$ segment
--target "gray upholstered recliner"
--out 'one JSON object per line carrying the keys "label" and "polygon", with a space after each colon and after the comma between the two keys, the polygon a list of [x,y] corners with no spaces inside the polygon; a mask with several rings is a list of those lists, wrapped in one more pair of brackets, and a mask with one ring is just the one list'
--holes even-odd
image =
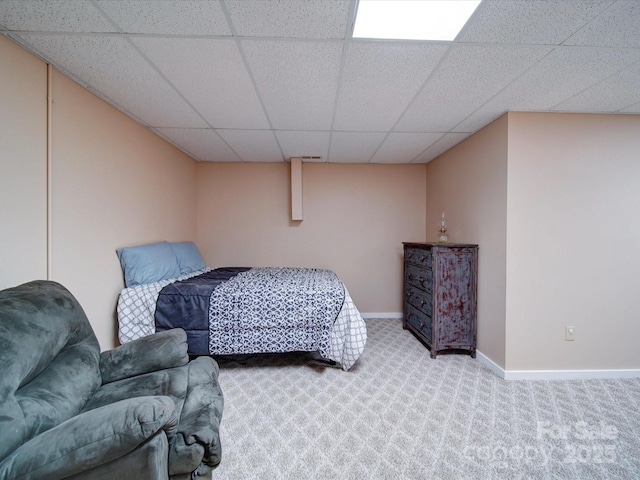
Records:
{"label": "gray upholstered recliner", "polygon": [[211,358],[201,357],[189,362],[185,332],[177,329],[145,337],[102,353],[93,331],[79,303],[62,285],[48,281],[35,281],[0,292],[0,479],[167,479],[208,478],[221,459],[219,427],[223,406],[223,396],[217,381],[218,366]]}

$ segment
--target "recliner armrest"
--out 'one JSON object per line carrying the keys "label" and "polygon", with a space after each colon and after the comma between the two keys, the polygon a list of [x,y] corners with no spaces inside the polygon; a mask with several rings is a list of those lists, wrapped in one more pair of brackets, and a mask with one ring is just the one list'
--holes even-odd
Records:
{"label": "recliner armrest", "polygon": [[0,463],[0,478],[45,478],[54,479],[65,478],[119,458],[132,451],[159,432],[164,431],[169,438],[174,437],[178,422],[178,415],[172,400],[165,396],[148,396],[128,399],[80,414],[38,435],[19,447]]}
{"label": "recliner armrest", "polygon": [[137,339],[100,354],[100,369],[102,377],[102,385],[115,381],[155,371],[186,365],[189,359],[186,333],[181,328],[177,328]]}

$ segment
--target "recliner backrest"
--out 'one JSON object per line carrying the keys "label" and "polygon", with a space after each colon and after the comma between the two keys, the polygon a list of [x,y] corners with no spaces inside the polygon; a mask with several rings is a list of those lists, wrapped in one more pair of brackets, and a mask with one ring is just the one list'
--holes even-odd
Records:
{"label": "recliner backrest", "polygon": [[101,384],[99,365],[100,347],[83,309],[71,293],[58,283],[39,280],[0,291],[0,433],[0,461],[19,446],[35,436],[76,415]]}

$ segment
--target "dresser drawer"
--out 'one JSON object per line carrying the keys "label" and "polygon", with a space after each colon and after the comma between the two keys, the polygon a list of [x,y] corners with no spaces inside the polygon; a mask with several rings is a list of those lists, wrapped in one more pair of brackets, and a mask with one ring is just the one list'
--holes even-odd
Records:
{"label": "dresser drawer", "polygon": [[410,328],[423,337],[424,337],[427,342],[432,342],[432,321],[430,316],[426,315],[413,307],[412,305],[405,305],[405,320],[409,325]]}
{"label": "dresser drawer", "polygon": [[432,314],[432,309],[433,304],[431,295],[423,291],[413,287],[409,286],[406,290],[405,297],[405,301],[425,314],[430,315]]}
{"label": "dresser drawer", "polygon": [[433,289],[433,275],[432,270],[412,264],[406,264],[405,276],[406,275],[405,282],[430,293]]}
{"label": "dresser drawer", "polygon": [[432,267],[433,259],[432,252],[428,250],[425,250],[417,248],[407,248],[405,251],[405,260],[409,262],[428,267]]}

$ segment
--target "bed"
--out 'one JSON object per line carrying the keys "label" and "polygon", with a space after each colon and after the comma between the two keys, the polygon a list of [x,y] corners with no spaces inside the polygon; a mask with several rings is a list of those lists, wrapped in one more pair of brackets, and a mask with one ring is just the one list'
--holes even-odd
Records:
{"label": "bed", "polygon": [[125,287],[119,295],[117,308],[120,342],[124,343],[160,331],[178,327],[187,331],[190,355],[225,355],[303,351],[319,353],[322,358],[337,363],[344,370],[349,370],[356,362],[364,349],[367,337],[366,326],[346,287],[334,272],[325,269],[274,267],[238,267],[206,268],[194,242],[160,243],[125,248],[117,250],[125,277]]}

